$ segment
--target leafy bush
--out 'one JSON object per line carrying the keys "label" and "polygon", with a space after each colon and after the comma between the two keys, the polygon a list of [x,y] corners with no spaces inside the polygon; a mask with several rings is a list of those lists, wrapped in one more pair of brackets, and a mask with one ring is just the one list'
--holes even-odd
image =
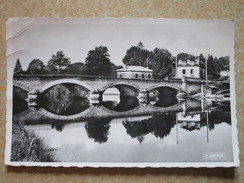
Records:
{"label": "leafy bush", "polygon": [[13,124],[12,133],[12,138],[11,157],[11,161],[35,162],[53,162],[57,161],[56,157],[55,156],[56,154],[55,149],[49,147],[45,144],[44,140],[31,131],[27,131],[22,124],[18,122]]}

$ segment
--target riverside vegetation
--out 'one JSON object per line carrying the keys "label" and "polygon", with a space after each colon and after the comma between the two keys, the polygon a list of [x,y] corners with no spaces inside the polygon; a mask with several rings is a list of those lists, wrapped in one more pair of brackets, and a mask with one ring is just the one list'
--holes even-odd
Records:
{"label": "riverside vegetation", "polygon": [[44,142],[44,140],[38,136],[38,135],[31,131],[26,130],[23,125],[19,122],[18,121],[13,123],[12,132],[12,144],[11,151],[12,149],[11,157],[11,161],[33,162],[54,162],[58,161],[58,160],[55,155],[56,155],[56,149],[48,147]]}

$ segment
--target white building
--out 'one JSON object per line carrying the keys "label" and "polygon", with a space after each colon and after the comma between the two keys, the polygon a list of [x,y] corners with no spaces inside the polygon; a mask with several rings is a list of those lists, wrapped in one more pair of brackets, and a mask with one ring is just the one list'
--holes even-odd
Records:
{"label": "white building", "polygon": [[188,77],[195,78],[203,78],[205,73],[204,63],[200,63],[200,61],[198,57],[196,60],[179,60],[177,64],[176,71],[176,78]]}
{"label": "white building", "polygon": [[153,78],[153,74],[152,76],[153,71],[151,69],[140,66],[126,66],[125,68],[119,69],[117,71],[117,77],[120,78],[138,79],[144,79],[149,80]]}

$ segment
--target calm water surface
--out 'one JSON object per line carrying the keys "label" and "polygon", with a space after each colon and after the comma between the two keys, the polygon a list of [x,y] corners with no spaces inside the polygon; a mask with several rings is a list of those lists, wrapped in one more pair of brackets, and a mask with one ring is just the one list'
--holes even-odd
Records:
{"label": "calm water surface", "polygon": [[[199,101],[199,106],[194,106],[197,110],[149,114],[138,116],[126,116],[115,118],[96,118],[87,120],[73,121],[66,121],[52,120],[45,124],[41,123],[33,115],[33,123],[25,125],[26,129],[32,130],[44,139],[45,143],[49,146],[57,149],[57,158],[63,162],[185,162],[203,162],[203,152],[213,153],[220,152],[225,154],[223,161],[232,161],[232,153],[231,122],[230,109],[227,107],[219,106],[213,103],[207,108],[210,110],[201,111],[201,101]],[[47,103],[41,106],[51,113],[62,115],[70,115],[82,112],[88,110],[91,105],[86,98],[82,97],[69,100],[65,98],[61,107],[57,109],[60,103]],[[125,112],[129,110],[135,110],[138,106],[147,104],[140,104],[137,98],[129,97],[120,97],[115,100],[107,101],[109,100],[101,101],[95,106],[99,108],[102,106],[109,110],[116,112]],[[175,96],[165,97],[161,95],[158,99],[150,103],[156,107],[164,107],[173,106],[179,102]],[[20,97],[17,92],[14,102],[14,115],[22,112],[28,108],[23,99],[19,104]],[[94,116],[99,115],[94,112]]]}

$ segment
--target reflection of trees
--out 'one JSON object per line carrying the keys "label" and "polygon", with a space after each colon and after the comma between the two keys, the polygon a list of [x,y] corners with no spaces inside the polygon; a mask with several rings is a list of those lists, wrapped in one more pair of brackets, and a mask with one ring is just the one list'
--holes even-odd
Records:
{"label": "reflection of trees", "polygon": [[137,138],[140,143],[143,141],[145,135],[151,133],[157,137],[162,139],[166,136],[170,134],[172,128],[173,128],[175,120],[175,114],[161,114],[159,115],[153,115],[152,118],[144,120],[131,122],[128,121],[124,121],[123,124],[126,129],[127,133],[128,134],[133,138]]}
{"label": "reflection of trees", "polygon": [[210,113],[209,114],[209,129],[212,130],[215,128],[215,125],[220,124],[225,122],[226,123],[230,125],[231,125],[231,116],[230,112],[212,112]]}
{"label": "reflection of trees", "polygon": [[123,121],[123,124],[126,129],[127,133],[128,134],[133,138],[137,138],[140,143],[142,142],[144,138],[143,136],[144,136],[149,133],[151,132],[151,127],[150,123],[147,122],[149,121],[144,120],[142,121],[137,121],[133,122]]}
{"label": "reflection of trees", "polygon": [[61,114],[70,106],[73,101],[72,98],[72,94],[67,87],[66,87],[61,84],[51,87],[42,94],[42,97],[40,101],[42,106],[46,109],[47,109],[51,112],[55,113],[56,114]]}
{"label": "reflection of trees", "polygon": [[28,105],[26,101],[27,97],[27,92],[24,90],[18,87],[13,86],[13,114],[15,115],[20,113],[26,110]]}
{"label": "reflection of trees", "polygon": [[57,122],[56,124],[55,122],[51,124],[51,128],[55,129],[54,128],[58,131],[61,132],[62,132],[64,128],[65,124],[63,123]]}
{"label": "reflection of trees", "polygon": [[[44,92],[43,92],[39,101],[38,102],[40,106],[52,113],[62,115],[70,115],[77,114],[85,110],[89,107],[89,101],[87,98],[80,96],[75,96],[75,92],[68,89],[76,86],[65,85],[62,84],[58,84],[48,89]],[[80,94],[85,95],[86,91],[84,89],[84,92],[81,88],[76,89],[78,90],[80,89]]]}
{"label": "reflection of trees", "polygon": [[85,128],[87,132],[89,138],[93,138],[95,142],[97,142],[102,143],[107,142],[108,138],[110,125],[109,124],[111,120],[112,119],[100,119],[102,120],[98,120],[90,121],[85,124]]}
{"label": "reflection of trees", "polygon": [[158,115],[157,117],[156,115],[154,119],[153,117],[151,124],[153,128],[153,134],[157,137],[161,138],[162,139],[168,135],[170,134],[172,128],[173,128],[175,120],[175,115]]}
{"label": "reflection of trees", "polygon": [[87,98],[81,97],[75,97],[74,99],[73,97],[73,102],[71,104],[62,114],[63,115],[70,115],[77,114],[84,111],[89,108],[90,104],[89,105],[89,100]]}

